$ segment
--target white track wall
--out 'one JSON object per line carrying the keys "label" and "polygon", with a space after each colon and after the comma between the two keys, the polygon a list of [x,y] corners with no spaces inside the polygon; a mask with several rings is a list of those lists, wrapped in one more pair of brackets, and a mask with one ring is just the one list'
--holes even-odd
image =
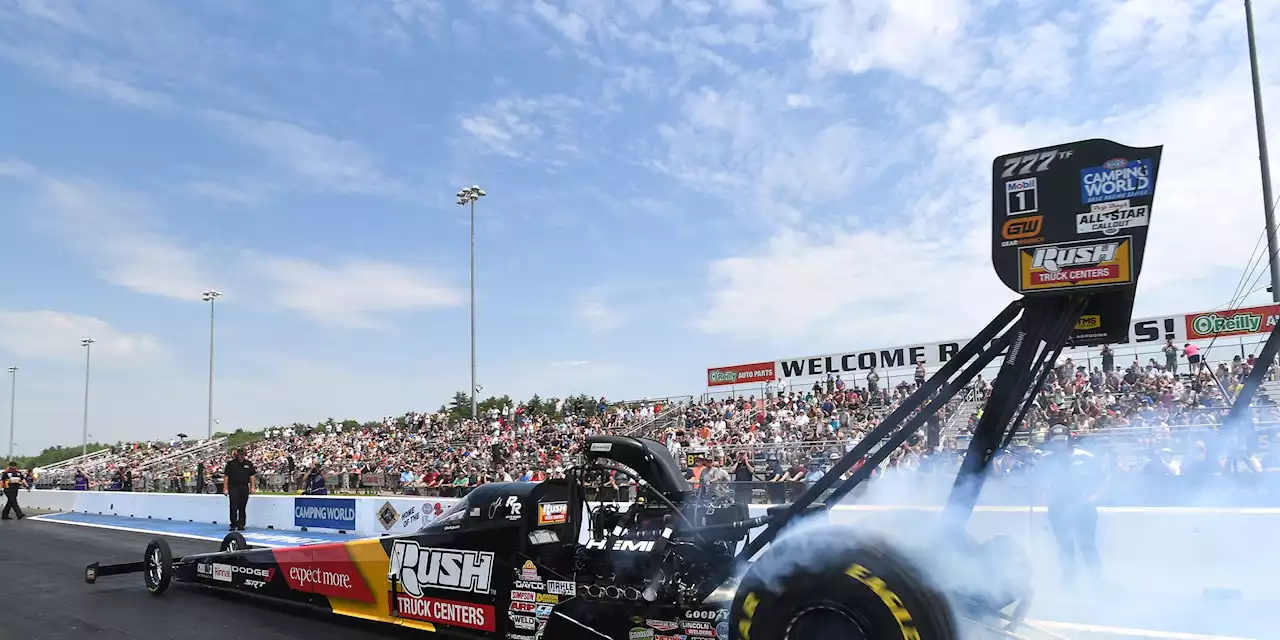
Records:
{"label": "white track wall", "polygon": [[[1199,595],[1207,588],[1238,589],[1251,598],[1280,599],[1280,553],[1274,553],[1274,532],[1280,531],[1280,508],[1100,508],[1099,541],[1107,582],[1148,593]],[[221,495],[96,492],[38,490],[21,494],[23,504],[34,508],[132,517],[225,524],[229,516],[227,498]],[[1030,553],[1039,579],[1053,581],[1057,573],[1057,550],[1043,507],[977,507],[968,529],[980,541],[999,534],[1014,536]],[[332,496],[311,498],[307,501],[355,501],[355,534],[373,536],[414,531],[458,500],[449,498]],[[247,511],[247,526],[297,532],[295,509],[299,496],[252,496]],[[841,505],[831,510],[831,520],[842,523],[886,519],[886,530],[904,535],[922,528],[888,523],[926,515],[935,508]],[[751,505],[751,516],[763,515],[768,505]],[[311,526],[316,531],[334,530]]]}

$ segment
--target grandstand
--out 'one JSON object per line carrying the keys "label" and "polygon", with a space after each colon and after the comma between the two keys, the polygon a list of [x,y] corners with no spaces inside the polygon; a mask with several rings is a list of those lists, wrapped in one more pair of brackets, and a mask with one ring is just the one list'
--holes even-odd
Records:
{"label": "grandstand", "polygon": [[[554,477],[570,465],[578,444],[593,433],[616,433],[654,438],[665,443],[691,468],[700,457],[732,474],[743,457],[751,466],[756,498],[783,499],[787,490],[815,480],[834,457],[847,450],[916,388],[913,379],[887,371],[875,393],[852,378],[820,377],[714,391],[698,396],[677,396],[621,402],[527,403],[506,411],[489,411],[479,421],[450,417],[448,413],[411,413],[362,424],[352,421],[269,429],[247,447],[269,489],[294,491],[309,468],[318,467],[335,491],[397,491],[453,495],[485,482]],[[1129,363],[1104,373],[1101,359],[1064,356],[1036,395],[1022,431],[1014,440],[1014,451],[1029,457],[1048,426],[1060,422],[1114,458],[1119,468],[1143,469],[1150,460],[1170,457],[1174,475],[1177,461],[1216,441],[1217,427],[1239,383],[1255,364],[1247,353],[1191,375],[1184,368],[1176,374],[1135,350]],[[193,491],[207,489],[228,458],[226,437],[186,442],[124,444],[41,468],[39,486],[71,488],[77,471],[85,473],[90,489],[120,488],[118,473],[132,472],[134,491]],[[939,447],[930,447],[925,437],[910,442],[885,463],[885,470],[921,470],[958,463],[991,384],[980,377],[939,411]],[[1273,372],[1254,408],[1260,443],[1267,443],[1280,418],[1269,398],[1280,397],[1280,385]],[[1260,448],[1249,467],[1280,466],[1269,449]],[[997,473],[1008,472],[1008,465],[997,465]]]}

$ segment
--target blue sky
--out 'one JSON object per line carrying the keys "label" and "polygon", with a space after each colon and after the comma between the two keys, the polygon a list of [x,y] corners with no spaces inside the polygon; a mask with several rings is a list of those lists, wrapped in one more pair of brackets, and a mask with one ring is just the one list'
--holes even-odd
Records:
{"label": "blue sky", "polygon": [[[224,429],[349,416],[364,419],[435,407],[468,384],[467,214],[453,202],[458,188],[477,183],[489,193],[477,206],[479,366],[484,393],[563,395],[581,392],[618,399],[700,392],[707,366],[947,338],[973,332],[1009,298],[988,265],[988,163],[998,154],[1089,137],[1167,146],[1137,315],[1213,308],[1227,302],[1262,228],[1242,12],[1237,0],[1140,0],[1057,3],[1022,0],[532,0],[333,0],[181,2],[0,0],[0,296],[0,359],[18,365],[18,451],[80,441],[85,335],[95,337],[89,430],[99,441],[204,433],[209,311],[199,292],[218,288],[216,419]],[[1257,7],[1266,92],[1280,100],[1274,42],[1280,13]]]}

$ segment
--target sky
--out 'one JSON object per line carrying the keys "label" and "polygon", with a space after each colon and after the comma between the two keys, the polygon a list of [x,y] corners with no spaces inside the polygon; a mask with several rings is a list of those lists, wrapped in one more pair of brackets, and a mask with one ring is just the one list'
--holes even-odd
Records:
{"label": "sky", "polygon": [[[220,430],[433,410],[469,383],[469,210],[456,204],[457,189],[476,184],[487,193],[475,206],[477,363],[481,395],[584,394],[619,400],[701,393],[707,367],[971,335],[1013,297],[990,268],[990,165],[997,155],[1093,137],[1165,148],[1136,316],[1216,308],[1229,303],[1264,228],[1242,3],[1237,0],[468,0],[93,1],[0,0],[0,365],[18,365],[14,439],[19,455],[82,440],[87,337],[91,337],[88,415],[90,440],[127,441],[206,432],[210,312],[200,293],[217,289],[214,415]],[[1280,4],[1264,1],[1256,6],[1264,97],[1280,93]],[[1270,300],[1257,290],[1243,304]]]}

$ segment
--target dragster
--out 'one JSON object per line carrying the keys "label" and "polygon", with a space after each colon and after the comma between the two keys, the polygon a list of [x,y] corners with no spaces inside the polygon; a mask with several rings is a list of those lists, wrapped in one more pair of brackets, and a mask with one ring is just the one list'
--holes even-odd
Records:
{"label": "dragster", "polygon": [[[993,266],[1007,286],[1021,294],[791,504],[774,506],[757,518],[725,496],[691,488],[668,449],[656,441],[622,436],[590,436],[563,480],[481,485],[417,532],[356,541],[281,549],[247,549],[240,534],[229,534],[218,552],[173,558],[164,539],[151,540],[141,562],[87,567],[85,580],[140,571],[151,594],[162,594],[174,580],[457,637],[527,640],[826,640],[952,640],[958,638],[1056,637],[1024,620],[1033,596],[1029,555],[1007,536],[975,541],[964,531],[995,453],[1009,444],[1064,347],[1122,341],[1131,312],[1146,236],[1145,220],[1119,237],[1112,230],[1077,224],[1076,207],[1109,215],[1116,207],[1096,199],[1125,197],[1125,207],[1150,207],[1161,148],[1137,149],[1097,139],[997,157],[993,164]],[[939,521],[928,523],[929,541],[920,548],[823,520],[826,514],[996,358],[1003,359]],[[610,472],[633,480],[637,496],[631,504],[588,501],[589,488]],[[1266,367],[1257,367],[1232,408],[1248,407]],[[1274,332],[1261,356],[1268,363],[1280,346]],[[948,556],[948,570],[929,562],[930,554]],[[1116,217],[1131,224],[1139,212]]]}

